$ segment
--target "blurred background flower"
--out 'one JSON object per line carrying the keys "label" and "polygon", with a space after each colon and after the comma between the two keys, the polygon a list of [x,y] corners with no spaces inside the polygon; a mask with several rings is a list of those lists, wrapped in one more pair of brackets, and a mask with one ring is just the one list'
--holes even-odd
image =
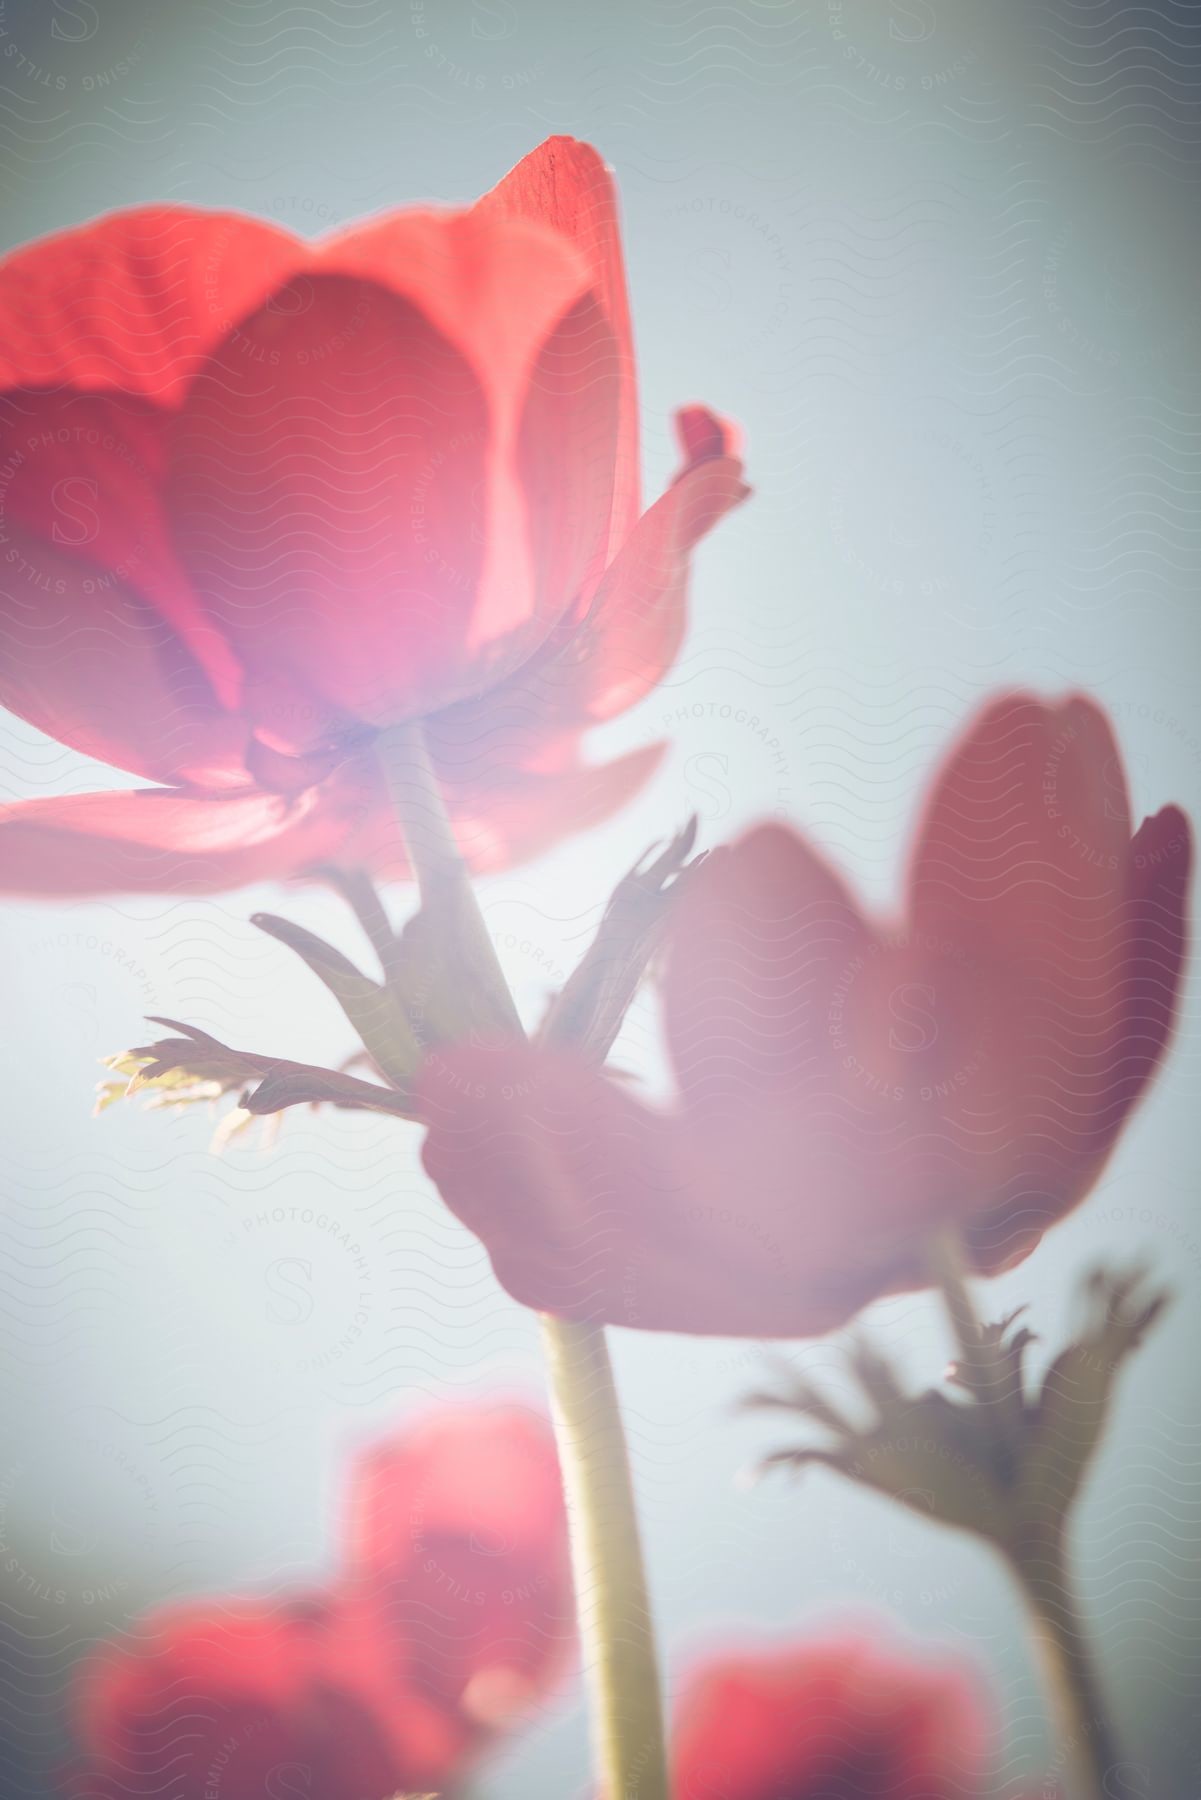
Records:
{"label": "blurred background flower", "polygon": [[78,1674],[72,1721],[81,1754],[62,1774],[67,1793],[79,1800],[262,1800],[263,1795],[310,1794],[329,1800],[388,1800],[395,1792],[458,1791],[478,1757],[554,1689],[572,1652],[574,1619],[562,1492],[550,1423],[527,1407],[483,1404],[434,1412],[363,1454],[351,1469],[341,1576],[324,1589],[268,1600],[204,1599],[155,1611],[125,1637],[96,1649]]}
{"label": "blurred background flower", "polygon": [[878,1624],[832,1635],[716,1653],[687,1673],[678,1702],[673,1738],[673,1777],[676,1800],[861,1800],[985,1800],[996,1747],[997,1724],[981,1678],[944,1650],[936,1656],[893,1640],[887,1628]]}

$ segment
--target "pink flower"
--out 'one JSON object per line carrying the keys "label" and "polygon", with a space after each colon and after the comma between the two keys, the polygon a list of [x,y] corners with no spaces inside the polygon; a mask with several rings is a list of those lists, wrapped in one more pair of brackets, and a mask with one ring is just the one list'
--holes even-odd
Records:
{"label": "pink flower", "polygon": [[977,1683],[950,1659],[933,1661],[881,1645],[876,1637],[848,1636],[720,1656],[699,1667],[686,1682],[677,1712],[673,1745],[674,1800],[877,1800],[981,1800],[993,1727]]}
{"label": "pink flower", "polygon": [[478,1737],[466,1721],[392,1679],[385,1646],[364,1621],[327,1599],[303,1603],[234,1605],[227,1609],[212,1601],[168,1609],[150,1618],[136,1640],[100,1649],[85,1665],[76,1696],[76,1723],[83,1754],[66,1779],[67,1792],[85,1800],[202,1800],[217,1792],[223,1800],[262,1800],[263,1794],[310,1791],[329,1800],[378,1800],[395,1792],[452,1787],[459,1781]]}
{"label": "pink flower", "polygon": [[102,1647],[84,1662],[75,1693],[75,1720],[81,1755],[64,1779],[77,1800],[262,1800],[263,1794],[309,1792],[326,1800],[381,1800],[400,1792],[455,1791],[477,1758],[557,1683],[574,1643],[574,1615],[562,1490],[552,1432],[543,1417],[518,1405],[475,1405],[432,1413],[366,1453],[355,1466],[342,1542],[342,1573],[328,1591],[285,1601],[200,1601],[164,1608],[147,1619],[134,1638]]}
{"label": "pink flower", "polygon": [[348,1588],[375,1616],[393,1647],[398,1680],[483,1726],[497,1726],[547,1692],[559,1679],[575,1645],[575,1619],[565,1509],[557,1454],[550,1424],[542,1415],[517,1404],[439,1409],[360,1457],[353,1473],[345,1533]]}
{"label": "pink flower", "polygon": [[340,861],[396,876],[407,872],[372,744],[382,727],[423,718],[465,855],[481,870],[524,858],[614,811],[644,782],[661,754],[653,745],[599,768],[583,763],[580,746],[588,727],[627,708],[662,676],[682,638],[690,548],[746,493],[729,430],[699,406],[677,415],[684,466],[662,497],[641,512],[635,367],[613,181],[594,149],[569,138],[543,143],[473,207],[394,211],[311,243],[253,218],[162,205],[114,215],[16,252],[0,265],[0,703],[73,748],[161,786],[28,801],[0,808],[1,889],[42,894],[219,889]]}
{"label": "pink flower", "polygon": [[455,1049],[428,1061],[421,1100],[431,1124],[424,1162],[452,1210],[484,1240],[503,1286],[525,1304],[569,1317],[695,1333],[804,1337],[839,1325],[875,1296],[928,1283],[931,1235],[951,1223],[963,1227],[976,1268],[994,1272],[1024,1259],[1044,1231],[1090,1192],[1170,1038],[1185,951],[1190,831],[1180,810],[1170,806],[1132,831],[1124,772],[1106,716],[1083,697],[1052,707],[1020,693],[994,701],[974,722],[933,785],[913,849],[905,908],[893,922],[868,919],[838,876],[801,837],[781,826],[761,826],[699,870],[675,912],[663,1002],[678,1099],[670,1111],[653,1110],[573,1054],[517,1045]]}

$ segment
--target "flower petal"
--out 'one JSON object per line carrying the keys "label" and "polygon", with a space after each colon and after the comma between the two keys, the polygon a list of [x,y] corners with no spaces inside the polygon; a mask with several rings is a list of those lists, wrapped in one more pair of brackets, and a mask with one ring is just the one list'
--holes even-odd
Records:
{"label": "flower petal", "polygon": [[466,741],[495,732],[502,716],[514,757],[532,760],[546,735],[579,730],[583,722],[601,722],[632,706],[655,686],[675,658],[687,626],[686,599],[692,547],[722,516],[749,495],[740,463],[726,456],[687,464],[667,491],[645,514],[602,579],[587,615],[581,620],[572,612],[547,639],[540,652],[480,701],[450,710],[443,728]]}
{"label": "flower petal", "polygon": [[1189,821],[1178,807],[1170,806],[1144,821],[1130,845],[1127,897],[1127,955],[1122,1034],[1123,1061],[1116,1084],[1113,1109],[1101,1133],[1106,1146],[1112,1141],[1128,1113],[1140,1099],[1165,1052],[1173,1031],[1189,938],[1188,898],[1192,864],[1192,845]]}
{"label": "flower petal", "polygon": [[[11,593],[52,607],[57,596],[65,597],[82,622],[103,617],[105,596],[111,593],[139,595],[171,628],[196,668],[210,708],[217,707],[216,694],[229,687],[232,665],[229,649],[205,618],[175,555],[162,499],[168,414],[143,395],[80,391],[67,387],[56,390],[17,389],[0,396],[0,556],[11,572]],[[158,757],[152,766],[143,747],[131,759],[116,753],[108,759],[142,774],[189,775],[192,764]],[[100,694],[96,705],[107,712],[107,699]]]}
{"label": "flower petal", "polygon": [[[527,655],[576,596],[556,593],[550,615],[536,617],[527,505],[518,464],[520,434],[534,376],[549,341],[589,292],[590,270],[586,259],[567,237],[533,221],[475,209],[462,213],[440,214],[413,212],[391,215],[325,240],[318,248],[319,268],[371,281],[412,302],[462,356],[480,383],[488,409],[484,504],[487,525],[482,572],[472,620],[470,645],[488,665],[477,673],[476,688],[489,684]],[[617,388],[617,373],[602,361],[596,379]],[[582,349],[594,370],[598,360],[593,340],[585,337]],[[594,505],[598,499],[594,471],[584,470]],[[606,507],[610,473],[604,469]]]}
{"label": "flower petal", "polygon": [[482,874],[528,862],[570,836],[597,828],[627,804],[646,785],[662,762],[664,745],[645,745],[603,764],[582,763],[574,750],[567,760],[557,760],[549,767],[500,767],[488,778],[458,787],[454,770],[447,774],[447,792],[459,844],[473,871]]}
{"label": "flower petal", "polygon": [[550,619],[570,613],[577,615],[595,588],[608,559],[616,448],[618,389],[612,375],[615,355],[613,332],[594,296],[586,295],[563,317],[543,346],[533,372],[520,426],[518,462],[527,515],[531,559],[539,616]]}
{"label": "flower petal", "polygon": [[974,1006],[987,1055],[960,1097],[949,1100],[945,1120],[962,1162],[962,1193],[957,1209],[984,1213],[973,1230],[978,1259],[993,1268],[1027,1253],[1040,1232],[1088,1189],[1097,1167],[1094,1149],[1101,1123],[1112,1111],[1115,1071],[1123,1057],[1130,808],[1120,759],[1108,719],[1094,703],[1077,695],[1054,707],[1017,693],[994,702],[971,727],[931,792],[911,869],[911,904],[914,933],[949,938],[958,948],[966,984],[973,968],[982,985]]}
{"label": "flower petal", "polygon": [[685,1680],[673,1732],[673,1791],[688,1800],[763,1800],[786,1793],[798,1800],[828,1800],[845,1795],[867,1800],[962,1800],[982,1792],[994,1729],[981,1682],[958,1662],[892,1650],[873,1623],[871,1631],[724,1653],[699,1665]]}
{"label": "flower petal", "polygon": [[[531,764],[506,755],[504,731],[465,743],[441,734],[438,718],[428,721],[429,740],[460,849],[474,874],[485,874],[529,861],[569,836],[597,827],[627,803],[646,784],[662,760],[663,746],[644,746],[600,766],[579,761],[576,739],[567,739]],[[362,796],[358,824],[339,855],[345,865],[369,868],[385,879],[408,880],[409,872],[390,804],[379,775],[358,768],[352,773]],[[342,779],[352,778],[348,767]]]}
{"label": "flower petal", "polygon": [[354,797],[332,786],[291,801],[256,792],[218,793],[168,788],[85,794],[22,802],[0,807],[0,892],[48,897],[131,892],[204,893],[292,875],[333,858],[345,838],[353,813]]}
{"label": "flower petal", "polygon": [[90,756],[156,780],[245,785],[244,727],[220,709],[209,676],[169,621],[173,614],[191,620],[193,640],[206,633],[174,558],[159,503],[162,415],[144,400],[68,393],[19,393],[0,400],[0,425],[6,448],[0,509],[0,554],[7,571],[7,594],[0,625],[0,702],[58,739]]}
{"label": "flower petal", "polygon": [[15,251],[0,263],[0,387],[106,391],[144,397],[165,408],[179,405],[196,370],[219,340],[309,257],[308,246],[282,229],[243,215],[168,206],[155,206],[114,214]]}
{"label": "flower petal", "polygon": [[1019,692],[993,701],[971,725],[934,783],[917,838],[910,873],[911,910],[915,924],[933,929],[972,925],[989,938],[1024,955],[1051,923],[1061,927],[1070,917],[1074,931],[1104,923],[1121,884],[1130,832],[1129,804],[1120,756],[1106,716],[1091,700],[1075,695],[1055,708]]}
{"label": "flower petal", "polygon": [[564,1501],[553,1434],[545,1417],[530,1408],[508,1402],[439,1409],[361,1456],[352,1475],[346,1529],[349,1580],[374,1596],[395,1649],[396,1674],[446,1705],[479,1716],[482,1693],[502,1673],[526,1701],[554,1682],[574,1641],[574,1617]]}
{"label": "flower petal", "polygon": [[749,496],[740,461],[728,455],[688,462],[667,490],[641,518],[601,580],[589,612],[582,622],[568,621],[536,661],[513,677],[513,699],[524,698],[534,724],[551,717],[578,724],[582,717],[597,723],[618,715],[649,693],[675,660],[687,626],[686,600],[692,548],[722,517]]}
{"label": "flower petal", "polygon": [[216,1768],[224,1796],[244,1800],[267,1793],[290,1771],[312,1777],[329,1800],[357,1800],[360,1795],[417,1790],[458,1780],[471,1739],[460,1721],[394,1679],[385,1666],[386,1645],[369,1613],[340,1598],[316,1597],[266,1606],[235,1602],[165,1608],[145,1621],[138,1635],[97,1649],[84,1664],[76,1696],[76,1728],[84,1753],[71,1793],[147,1800],[168,1792],[200,1795]]}
{"label": "flower petal", "polygon": [[[431,1127],[423,1153],[424,1165],[451,1210],[484,1240],[499,1281],[514,1298],[527,1305],[575,1319],[626,1324],[643,1322],[623,1307],[622,1283],[633,1260],[642,1263],[644,1238],[670,1239],[673,1178],[671,1128],[575,1056],[513,1044],[502,1049],[458,1048],[431,1055],[418,1079],[418,1105]],[[676,1292],[689,1287],[686,1247],[674,1245]]]}
{"label": "flower petal", "polygon": [[167,501],[181,558],[213,623],[234,647],[246,676],[239,699],[275,749],[303,751],[331,734],[342,719],[384,721],[416,712],[462,675],[461,666],[482,571],[487,523],[482,504],[488,422],[482,389],[462,357],[412,304],[366,282],[319,274],[306,282],[303,305],[286,314],[264,307],[214,352],[173,424]]}
{"label": "flower petal", "polygon": [[835,1015],[848,973],[868,952],[872,934],[843,883],[800,837],[783,827],[765,824],[749,833],[730,850],[716,852],[688,885],[674,913],[664,992],[665,1019],[674,1070],[688,1110],[703,1118],[717,1106],[724,1115],[745,1116],[748,1137],[755,1132],[751,1116],[761,1104],[778,1105],[780,1092],[829,1094],[831,1075],[843,1059]]}
{"label": "flower petal", "polygon": [[616,470],[605,563],[612,560],[640,515],[640,490],[636,369],[615,186],[611,171],[591,146],[564,135],[550,138],[520,161],[476,206],[475,212],[486,217],[522,218],[545,224],[568,239],[587,261],[592,292],[599,301],[613,333],[619,389]]}

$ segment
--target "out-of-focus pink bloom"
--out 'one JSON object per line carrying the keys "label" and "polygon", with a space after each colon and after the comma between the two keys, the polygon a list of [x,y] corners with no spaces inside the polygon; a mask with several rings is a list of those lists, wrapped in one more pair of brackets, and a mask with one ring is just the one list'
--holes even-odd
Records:
{"label": "out-of-focus pink bloom", "polygon": [[675,1722],[672,1757],[674,1800],[872,1800],[981,1800],[994,1729],[978,1683],[948,1659],[930,1660],[859,1635],[847,1636],[720,1656],[699,1667],[685,1683]]}
{"label": "out-of-focus pink bloom", "polygon": [[421,1101],[431,1124],[424,1161],[452,1210],[484,1240],[503,1286],[525,1304],[574,1318],[698,1333],[804,1337],[839,1325],[875,1296],[928,1283],[931,1236],[949,1223],[963,1227],[976,1269],[989,1273],[1017,1263],[1090,1190],[1163,1055],[1171,1033],[1185,951],[1190,830],[1180,810],[1169,806],[1133,831],[1122,763],[1106,716],[1086,698],[1051,706],[1020,693],[996,700],[974,722],[935,781],[917,834],[904,909],[893,922],[868,919],[838,876],[801,837],[779,825],[757,828],[699,870],[675,911],[663,999],[678,1099],[673,1111],[654,1111],[571,1053],[513,1045],[446,1050],[426,1064]]}
{"label": "out-of-focus pink bloom", "polygon": [[460,1716],[399,1685],[390,1669],[387,1647],[362,1615],[344,1610],[334,1598],[309,1602],[221,1607],[215,1601],[167,1610],[148,1619],[136,1638],[95,1652],[81,1673],[75,1720],[82,1753],[64,1784],[77,1800],[209,1800],[261,1800],[266,1793],[310,1792],[330,1800],[378,1800],[400,1791],[455,1788],[479,1736]]}
{"label": "out-of-focus pink bloom", "polygon": [[338,1579],[327,1592],[281,1603],[196,1602],[151,1615],[134,1638],[102,1647],[86,1661],[78,1683],[75,1713],[81,1755],[65,1779],[68,1791],[84,1800],[262,1800],[263,1794],[309,1792],[326,1800],[383,1800],[397,1792],[455,1791],[473,1761],[558,1681],[575,1640],[564,1503],[552,1432],[542,1415],[520,1406],[476,1404],[432,1413],[361,1456],[352,1473]]}
{"label": "out-of-focus pink bloom", "polygon": [[575,1645],[574,1609],[565,1508],[553,1432],[543,1415],[516,1404],[475,1405],[440,1409],[360,1457],[353,1474],[346,1534],[348,1585],[371,1610],[394,1648],[398,1678],[483,1726],[497,1725],[538,1699],[559,1679]]}

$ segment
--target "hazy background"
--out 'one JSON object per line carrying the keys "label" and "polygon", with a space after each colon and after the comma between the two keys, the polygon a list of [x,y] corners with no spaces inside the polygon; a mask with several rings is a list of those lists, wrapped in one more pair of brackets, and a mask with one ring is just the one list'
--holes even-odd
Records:
{"label": "hazy background", "polygon": [[[203,0],[198,4],[0,0],[0,131],[7,244],[150,198],[247,209],[308,233],[397,202],[474,197],[546,133],[592,137],[618,169],[641,366],[646,475],[653,494],[671,470],[670,408],[700,397],[743,423],[756,497],[701,547],[690,640],[669,683],[596,746],[672,740],[664,776],[612,827],[486,889],[487,911],[523,1000],[533,1009],[579,955],[607,887],[649,842],[698,809],[709,842],[770,812],[801,822],[878,902],[892,895],[920,787],[951,733],[978,698],[1006,682],[1098,692],[1119,722],[1140,812],[1172,799],[1201,812],[1199,630],[1201,5],[1068,0],[643,1],[588,7],[517,0]],[[72,1657],[161,1598],[235,1586],[275,1592],[327,1572],[345,1451],[434,1397],[540,1388],[534,1321],[497,1292],[481,1250],[428,1193],[404,1126],[289,1116],[278,1148],[209,1157],[207,1119],[88,1114],[99,1055],[141,1038],[146,1011],[183,1017],[240,1044],[330,1062],[350,1048],[347,1027],[323,991],[245,919],[267,903],[358,949],[332,899],[258,889],[216,900],[0,908],[3,1429],[0,1433],[0,1719],[6,1795],[44,1793]],[[991,1670],[1005,1735],[996,1793],[1016,1794],[1046,1754],[1042,1707],[1009,1592],[983,1552],[829,1479],[743,1491],[735,1476],[781,1429],[730,1417],[730,1404],[759,1374],[754,1346],[614,1334],[672,1682],[694,1646],[868,1609],[957,1644]],[[990,1303],[1032,1302],[1032,1321],[1054,1344],[1076,1268],[1103,1253],[1147,1252],[1179,1291],[1171,1316],[1124,1378],[1117,1421],[1079,1523],[1081,1585],[1145,1800],[1185,1800],[1199,1785],[1201,1434],[1198,1429],[1197,1009],[1190,1005],[1171,1063],[1095,1196]],[[585,1743],[574,1689],[478,1785],[501,1800],[545,1800],[586,1791]],[[83,759],[0,716],[0,792],[4,799],[102,785]],[[879,1310],[878,1330],[928,1380],[947,1351],[937,1311],[918,1298]],[[640,1003],[619,1054],[633,1068],[654,1060],[653,1008]],[[324,1232],[290,1216],[308,1206],[338,1214],[371,1274]],[[837,1354],[820,1343],[789,1352],[819,1370]]]}

